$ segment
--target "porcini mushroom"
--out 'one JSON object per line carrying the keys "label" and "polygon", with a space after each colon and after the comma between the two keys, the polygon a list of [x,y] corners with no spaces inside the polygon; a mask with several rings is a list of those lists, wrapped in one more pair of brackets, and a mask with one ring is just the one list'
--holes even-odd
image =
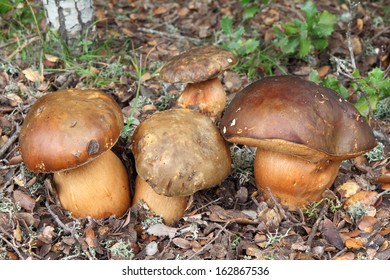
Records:
{"label": "porcini mushroom", "polygon": [[173,57],[165,63],[165,65],[161,68],[159,76],[162,81],[170,83],[185,83],[187,84],[177,101],[178,107],[196,109],[214,120],[220,117],[226,105],[226,93],[218,77],[222,72],[228,69],[237,62],[237,58],[230,51],[211,45],[209,46],[204,46],[191,49],[179,55]]}
{"label": "porcini mushroom", "polygon": [[251,84],[238,93],[233,99],[221,120],[222,135],[230,142],[257,147],[254,168],[255,178],[258,188],[264,190],[268,194],[268,186],[273,194],[280,198],[282,203],[293,209],[304,206],[311,201],[318,201],[324,191],[331,186],[338,173],[341,160],[353,158],[370,150],[377,145],[371,129],[352,104],[344,99],[334,91],[297,77],[287,75],[264,78]]}
{"label": "porcini mushroom", "polygon": [[98,90],[89,90],[69,89],[50,93],[38,99],[28,113],[22,126],[19,141],[20,151],[26,167],[33,172],[42,173],[54,173],[54,183],[62,206],[71,212],[74,217],[80,218],[90,216],[98,219],[114,215],[118,217],[122,216],[130,206],[129,182],[126,170],[121,161],[111,150],[119,137],[123,124],[123,116],[120,108],[111,97]]}
{"label": "porcini mushroom", "polygon": [[198,112],[188,109],[180,108],[155,113],[139,125],[134,132],[132,142],[132,149],[135,159],[135,166],[139,177],[136,182],[133,204],[143,199],[151,210],[162,216],[167,224],[171,224],[183,216],[187,203],[187,197],[200,190],[210,188],[218,184],[229,174],[231,166],[230,152],[225,141],[217,128],[208,117]]}

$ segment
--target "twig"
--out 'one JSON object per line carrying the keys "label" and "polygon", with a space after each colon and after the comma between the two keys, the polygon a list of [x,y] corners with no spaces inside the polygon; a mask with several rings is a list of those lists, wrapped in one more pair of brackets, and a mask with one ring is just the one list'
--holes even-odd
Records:
{"label": "twig", "polygon": [[356,64],[353,49],[351,37],[352,21],[355,17],[356,15],[356,11],[357,3],[353,2],[350,1],[352,0],[348,0],[349,6],[349,10],[351,14],[351,18],[348,22],[347,27],[347,31],[346,35],[347,37],[347,41],[348,49],[350,54],[352,67],[354,71],[356,68]]}
{"label": "twig", "polygon": [[36,41],[40,40],[41,39],[38,35],[27,40],[12,53],[8,56],[6,60],[9,61],[21,51],[29,45]]}
{"label": "twig", "polygon": [[202,42],[202,40],[195,38],[181,35],[168,33],[167,32],[159,31],[153,29],[145,28],[138,28],[137,31],[145,33],[148,33],[158,35],[162,37],[168,37],[174,39],[184,40],[188,40],[193,41],[193,42],[198,44]]}
{"label": "twig", "polygon": [[17,122],[16,125],[16,131],[15,129],[14,133],[0,149],[0,158],[2,158],[5,153],[12,144],[16,141],[19,136],[20,131],[20,127]]}
{"label": "twig", "polygon": [[75,229],[72,229],[65,225],[53,211],[50,207],[48,201],[45,201],[45,205],[49,212],[56,222],[66,233],[70,233],[73,238],[80,244],[81,248],[86,256],[91,260],[93,259],[89,253],[90,252],[85,251],[79,239],[80,237],[80,236],[76,231]]}
{"label": "twig", "polygon": [[[16,246],[9,241],[1,234],[0,233],[0,237],[6,244],[7,242],[7,245],[11,247],[19,257],[20,259],[25,260],[26,258],[19,250]],[[6,234],[6,232],[2,226],[0,226],[0,229],[2,233]]]}
{"label": "twig", "polygon": [[329,207],[329,205],[330,204],[326,203],[325,204],[322,208],[316,221],[313,226],[311,231],[307,240],[307,245],[310,250],[311,246],[311,245],[318,228],[319,225],[321,221],[324,217]]}
{"label": "twig", "polygon": [[213,239],[212,239],[206,244],[196,252],[187,259],[190,260],[202,253],[208,246],[216,240],[223,231],[225,231],[226,227],[228,226],[230,222],[226,222],[224,226],[219,230]]}
{"label": "twig", "polygon": [[344,248],[335,254],[332,258],[332,260],[336,259],[337,257],[342,255],[343,254],[349,250],[347,249],[349,248],[345,247]]}

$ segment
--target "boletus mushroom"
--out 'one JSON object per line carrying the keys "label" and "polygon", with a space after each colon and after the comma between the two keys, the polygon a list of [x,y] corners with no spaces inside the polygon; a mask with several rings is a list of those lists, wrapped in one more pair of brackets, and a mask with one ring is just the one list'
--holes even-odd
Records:
{"label": "boletus mushroom", "polygon": [[199,190],[210,188],[219,184],[229,174],[231,167],[230,149],[217,128],[208,117],[190,109],[180,108],[155,113],[141,123],[134,132],[132,140],[132,149],[134,156],[137,175],[133,204],[143,199],[149,208],[164,218],[165,224],[172,224],[183,216],[187,203],[187,198]]}
{"label": "boletus mushroom", "polygon": [[162,81],[170,83],[183,83],[187,84],[177,101],[178,107],[195,109],[214,120],[220,117],[226,105],[226,93],[218,77],[224,71],[228,69],[237,62],[237,58],[230,51],[214,46],[210,45],[191,49],[179,55],[173,57],[167,61],[160,71],[159,76]]}
{"label": "boletus mushroom", "polygon": [[99,219],[114,215],[118,217],[122,216],[130,206],[129,180],[126,169],[120,159],[110,150],[118,140],[123,124],[123,116],[120,108],[111,97],[98,90],[91,90],[69,89],[50,93],[38,99],[28,112],[22,126],[19,141],[20,151],[26,167],[33,172],[42,173],[54,173],[53,180],[62,206],[78,218],[89,216]]}
{"label": "boletus mushroom", "polygon": [[221,120],[222,135],[230,142],[257,147],[254,168],[255,178],[258,188],[264,190],[269,195],[268,186],[273,194],[280,198],[282,203],[293,209],[305,206],[308,202],[320,200],[323,192],[332,185],[337,175],[341,161],[353,158],[370,150],[376,146],[376,141],[370,127],[354,106],[332,90],[294,76],[287,75],[264,78],[251,84],[239,92],[233,99]]}

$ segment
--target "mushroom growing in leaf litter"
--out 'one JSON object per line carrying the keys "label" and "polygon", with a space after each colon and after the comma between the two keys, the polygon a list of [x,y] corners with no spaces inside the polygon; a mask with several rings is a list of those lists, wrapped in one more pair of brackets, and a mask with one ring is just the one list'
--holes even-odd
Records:
{"label": "mushroom growing in leaf litter", "polygon": [[222,72],[230,68],[237,62],[237,58],[230,51],[211,45],[209,46],[204,46],[191,49],[177,56],[171,58],[160,70],[160,79],[165,82],[172,83],[187,83],[186,87],[181,94],[177,101],[179,107],[195,109],[214,120],[220,117],[226,105],[226,93],[218,77]]}
{"label": "mushroom growing in leaf litter", "polygon": [[98,90],[91,90],[69,89],[48,94],[38,99],[27,114],[20,133],[19,144],[22,157],[27,168],[34,172],[49,173],[54,172],[54,183],[61,203],[64,208],[71,212],[74,217],[80,218],[88,216],[95,218],[103,218],[113,215],[118,217],[123,215],[130,206],[129,182],[126,169],[119,158],[110,150],[118,140],[123,124],[123,116],[120,108],[111,97]]}
{"label": "mushroom growing in leaf litter", "polygon": [[287,75],[264,78],[251,84],[239,92],[233,99],[221,120],[222,135],[230,142],[257,147],[254,167],[255,179],[258,187],[268,193],[268,187],[285,204],[291,209],[305,206],[308,202],[320,200],[323,191],[330,187],[338,173],[339,167],[342,160],[350,159],[369,151],[377,145],[371,128],[350,102],[344,99],[334,91],[297,77]]}
{"label": "mushroom growing in leaf litter", "polygon": [[[231,167],[230,149],[217,128],[208,117],[198,112],[188,109],[180,108],[155,113],[139,125],[133,134],[132,149],[135,159],[138,177],[134,195],[133,204],[143,199],[151,210],[162,216],[167,224],[171,224],[183,216],[187,203],[187,197],[200,190],[210,188],[219,184],[229,174]],[[157,194],[150,194],[152,190]]]}

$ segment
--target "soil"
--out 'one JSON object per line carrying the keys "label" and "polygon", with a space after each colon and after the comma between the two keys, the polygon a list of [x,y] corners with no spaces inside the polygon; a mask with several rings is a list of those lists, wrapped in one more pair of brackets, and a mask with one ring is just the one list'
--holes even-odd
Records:
{"label": "soil", "polygon": [[[370,116],[369,122],[379,142],[383,143],[383,154],[370,160],[365,156],[343,162],[335,182],[319,203],[294,211],[289,210],[274,197],[266,197],[256,186],[252,172],[253,150],[236,146],[231,149],[241,156],[241,167],[246,173],[237,169],[218,186],[198,192],[191,197],[184,217],[172,226],[165,225],[143,204],[133,205],[122,218],[111,217],[98,220],[90,218],[76,219],[59,204],[51,174],[35,174],[25,168],[18,148],[18,137],[26,114],[38,98],[49,92],[66,88],[100,88],[115,99],[126,117],[131,114],[137,91],[137,69],[130,63],[120,66],[118,79],[104,84],[97,77],[114,69],[117,62],[130,59],[124,53],[146,66],[139,97],[144,103],[134,111],[135,125],[156,111],[172,108],[183,85],[163,84],[158,77],[158,70],[167,59],[193,47],[217,43],[222,40],[220,19],[228,14],[235,18],[235,26],[242,24],[256,32],[257,39],[266,44],[273,40],[273,23],[290,21],[303,16],[299,8],[301,1],[274,1],[261,7],[257,15],[244,23],[239,20],[244,8],[236,1],[225,0],[211,1],[134,1],[95,1],[96,18],[96,41],[109,43],[109,48],[101,51],[100,56],[110,57],[102,63],[91,58],[80,67],[87,69],[84,75],[60,59],[52,65],[47,56],[43,63],[43,77],[36,77],[33,65],[20,55],[21,50],[14,44],[0,46],[1,65],[8,65],[7,70],[0,68],[0,186],[0,259],[200,259],[204,260],[249,259],[317,260],[340,259],[390,259],[390,197],[386,190],[390,170],[389,119]],[[379,24],[378,20],[387,16],[382,2],[365,1],[357,7],[355,18],[350,21],[339,20],[329,40],[329,45],[323,52],[316,52],[306,59],[291,58],[281,61],[287,73],[307,78],[311,70],[317,70],[321,77],[336,76],[352,91],[347,78],[338,74],[331,57],[350,58],[347,42],[348,23],[351,22],[351,34],[357,67],[363,76],[376,66],[386,70],[389,77],[390,32],[389,23]],[[250,76],[231,69],[219,76],[231,100],[239,90],[253,81],[270,74],[264,65],[257,65]],[[121,137],[113,149],[127,167],[133,191],[136,172],[129,137]],[[348,14],[348,5],[329,0],[317,3],[317,8],[341,16]],[[281,74],[278,67],[272,66],[273,75]],[[29,47],[39,46],[38,41],[30,40]],[[355,204],[355,209],[347,208],[347,204]],[[39,9],[40,1],[36,1],[34,8]],[[43,31],[48,27],[42,22]]]}

